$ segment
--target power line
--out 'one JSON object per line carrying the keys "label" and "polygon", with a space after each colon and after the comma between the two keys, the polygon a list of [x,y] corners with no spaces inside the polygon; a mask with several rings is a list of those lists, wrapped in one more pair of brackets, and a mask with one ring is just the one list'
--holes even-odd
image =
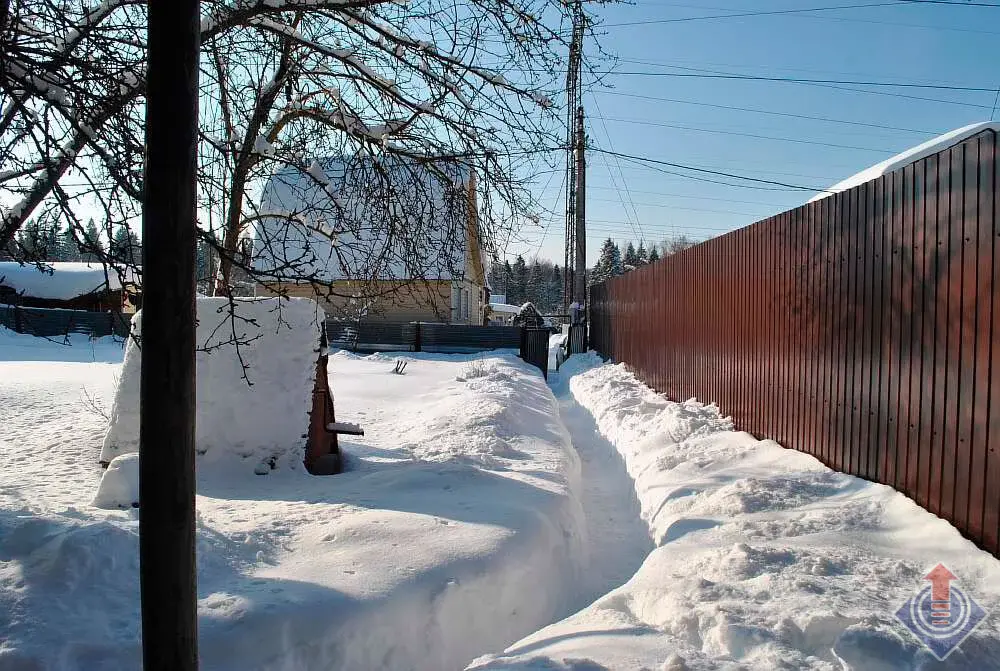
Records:
{"label": "power line", "polygon": [[[969,102],[937,98],[901,93],[897,91],[886,91],[852,88],[846,86],[831,84],[812,84],[800,82],[802,85],[874,95],[932,102],[984,109],[990,109],[989,105],[978,104]],[[731,74],[725,71],[678,65],[650,63],[654,65],[688,71],[722,75]]]}
{"label": "power line", "polygon": [[661,165],[703,173],[743,180],[758,183],[778,186],[797,190],[819,192],[827,192],[827,190],[810,186],[797,185],[773,180],[769,180],[720,171],[710,170],[687,165],[613,151],[592,146],[592,151],[615,156],[629,160],[633,160],[657,165]]}
{"label": "power line", "polygon": [[764,135],[734,131],[707,128],[647,120],[622,118],[618,117],[606,117],[606,120],[627,123],[650,126],[719,134],[747,137],[758,139],[824,146],[834,148],[864,151],[887,154],[894,154],[899,152],[895,150],[839,144],[813,140]]}
{"label": "power line", "polygon": [[[1000,34],[1000,32],[986,30],[910,23],[897,21],[892,21],[865,19],[853,17],[831,16],[816,16],[808,15],[808,11],[816,11],[807,9],[798,14],[792,14],[788,18],[809,19],[814,20],[872,24],[879,25],[885,25],[934,30],[993,35]],[[732,8],[725,8],[709,6],[677,3],[650,3],[644,0],[643,5],[655,4],[668,6],[703,10],[724,11],[732,11]],[[1000,5],[984,5],[982,6],[996,7]],[[954,4],[970,5],[964,2]]]}
{"label": "power line", "polygon": [[665,19],[652,19],[652,20],[602,24],[601,28],[614,27],[623,27],[687,22],[717,19],[738,18],[793,14],[800,13],[826,11],[894,6],[900,6],[904,4],[903,0],[897,0],[890,2],[883,2],[820,7],[800,8],[780,10],[769,10],[688,17]]}
{"label": "power line", "polygon": [[[635,221],[634,225],[641,237],[642,235],[642,229],[631,195],[628,191],[628,184],[621,166],[619,159],[615,156],[615,162],[629,201],[632,205],[632,217]],[[620,189],[619,189],[609,163],[604,161],[605,166],[608,170],[612,185],[616,189],[618,196],[623,208],[628,212],[625,202]],[[594,102],[607,139],[609,147],[613,148],[611,136],[606,124],[598,102],[595,97]]]}
{"label": "power line", "polygon": [[[633,190],[633,193],[665,197],[672,197],[688,199],[738,203],[743,204],[759,205],[770,207],[784,207],[786,204],[757,201],[751,201],[708,196],[703,196],[665,192],[638,190]],[[599,186],[591,186],[590,189],[605,190],[616,190],[611,187]],[[640,206],[647,206],[651,204],[640,203],[636,203]],[[613,202],[610,198],[607,202]]]}
{"label": "power line", "polygon": [[910,82],[896,82],[852,80],[817,79],[805,78],[777,77],[728,73],[717,74],[697,73],[683,73],[636,71],[608,71],[595,74],[603,74],[623,76],[638,76],[715,79],[762,81],[785,83],[850,85],[857,86],[871,86],[949,90],[965,92],[994,92],[996,87],[977,87],[937,84],[922,84]]}
{"label": "power line", "polygon": [[847,125],[867,127],[876,129],[925,134],[939,134],[939,131],[933,131],[899,127],[865,122],[836,119],[828,117],[815,116],[768,110],[679,99],[667,98],[614,91],[596,91],[603,95],[616,95],[659,102],[667,102],[699,106],[736,111],[741,111],[760,114],[817,121]]}

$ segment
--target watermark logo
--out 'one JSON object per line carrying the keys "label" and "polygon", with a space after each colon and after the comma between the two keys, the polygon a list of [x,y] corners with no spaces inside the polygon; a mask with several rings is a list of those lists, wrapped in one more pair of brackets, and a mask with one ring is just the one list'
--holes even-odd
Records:
{"label": "watermark logo", "polygon": [[944,660],[985,620],[987,613],[959,587],[951,582],[958,579],[944,564],[938,564],[924,577],[929,583],[902,605],[894,615],[940,660]]}

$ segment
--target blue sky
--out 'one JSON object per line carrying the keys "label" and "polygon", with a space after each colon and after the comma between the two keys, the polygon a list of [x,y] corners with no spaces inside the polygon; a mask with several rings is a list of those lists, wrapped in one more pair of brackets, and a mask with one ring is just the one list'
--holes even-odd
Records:
{"label": "blue sky", "polygon": [[[602,85],[591,85],[585,95],[590,145],[624,153],[819,189],[943,132],[990,118],[1000,78],[1000,0],[996,8],[907,2],[884,6],[779,15],[676,21],[693,17],[741,12],[867,4],[864,0],[803,0],[799,2],[712,0],[704,5],[693,0],[638,0],[637,4],[600,8],[602,46],[620,59]],[[759,185],[747,188],[684,178],[591,151],[588,168],[588,260],[593,263],[601,239],[656,241],[679,234],[703,240],[804,203],[813,193]],[[520,240],[509,243],[507,255],[539,256],[563,262],[562,174],[538,180],[537,195],[556,214],[522,230]],[[735,73],[769,77],[929,84],[995,89],[975,92],[938,89],[827,85],[626,74],[633,73]],[[773,113],[827,118],[831,121],[777,115]],[[877,95],[846,88],[894,94]],[[733,181],[702,173],[711,180]]]}

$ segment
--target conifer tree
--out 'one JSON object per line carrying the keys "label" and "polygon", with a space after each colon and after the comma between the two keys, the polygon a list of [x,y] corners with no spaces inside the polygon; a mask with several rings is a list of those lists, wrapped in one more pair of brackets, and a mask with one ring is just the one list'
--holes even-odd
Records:
{"label": "conifer tree", "polygon": [[633,268],[638,265],[636,250],[632,242],[630,241],[627,246],[622,260],[625,267],[631,266]]}

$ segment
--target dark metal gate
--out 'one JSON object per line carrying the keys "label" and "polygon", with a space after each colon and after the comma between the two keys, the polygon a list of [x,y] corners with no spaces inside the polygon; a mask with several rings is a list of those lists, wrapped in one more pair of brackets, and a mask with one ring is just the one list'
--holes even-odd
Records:
{"label": "dark metal gate", "polygon": [[549,353],[548,349],[551,332],[547,329],[523,328],[521,334],[520,356],[524,361],[541,369],[543,376],[547,379]]}

